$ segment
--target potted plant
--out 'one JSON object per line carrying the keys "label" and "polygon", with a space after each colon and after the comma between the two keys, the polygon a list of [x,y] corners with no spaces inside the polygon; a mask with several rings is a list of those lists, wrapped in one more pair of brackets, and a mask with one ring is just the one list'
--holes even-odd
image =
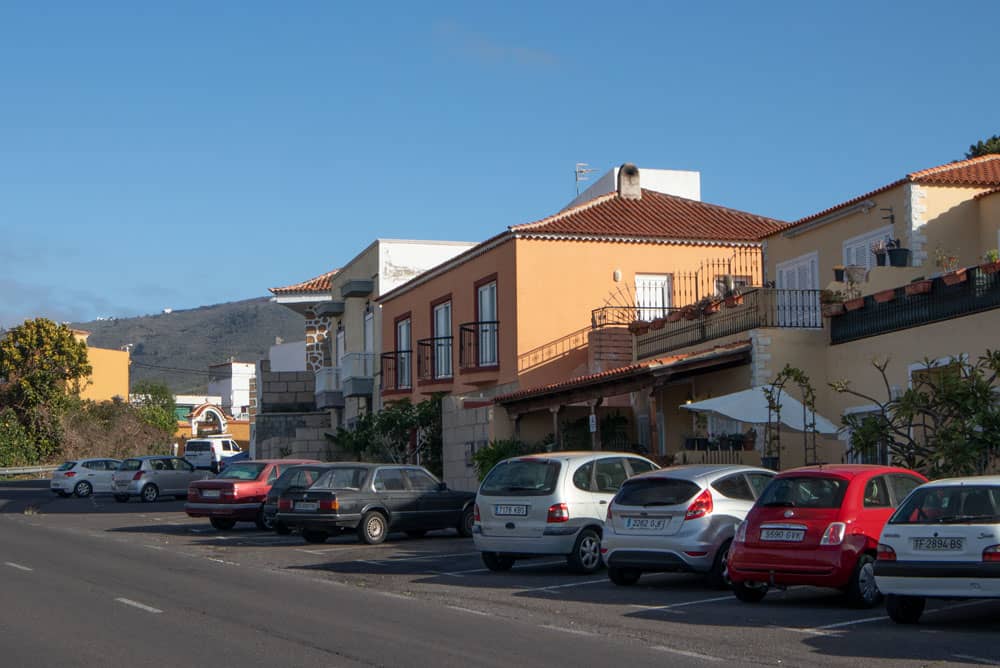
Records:
{"label": "potted plant", "polygon": [[846,311],[854,311],[863,308],[864,304],[864,297],[858,296],[859,297],[854,297],[844,300],[844,307]]}
{"label": "potted plant", "polygon": [[951,286],[956,285],[965,281],[967,277],[965,268],[958,268],[958,264],[959,260],[957,255],[950,251],[942,250],[940,247],[935,250],[935,265],[944,272],[942,279],[946,285]]}
{"label": "potted plant", "polygon": [[628,329],[633,335],[637,335],[644,334],[648,332],[650,328],[650,323],[642,320],[636,320],[628,324]]}
{"label": "potted plant", "polygon": [[886,240],[882,239],[871,242],[871,251],[875,256],[877,266],[886,266]]}
{"label": "potted plant", "polygon": [[932,288],[932,280],[921,277],[918,277],[905,286],[904,291],[907,296],[913,296],[930,293]]}
{"label": "potted plant", "polygon": [[742,303],[743,299],[742,295],[739,289],[736,285],[733,275],[726,275],[723,280],[723,299],[727,308],[732,308]]}
{"label": "potted plant", "polygon": [[888,239],[886,242],[886,251],[888,258],[888,264],[892,267],[907,267],[909,263],[911,253],[909,249],[901,247],[900,239]]}
{"label": "potted plant", "polygon": [[993,249],[986,252],[983,257],[984,263],[979,266],[983,273],[990,274],[997,273],[1000,269],[1000,251],[997,249]]}
{"label": "potted plant", "polygon": [[833,265],[834,281],[839,282],[844,282],[845,278],[845,267],[842,265]]}
{"label": "potted plant", "polygon": [[879,303],[886,303],[891,301],[895,299],[896,293],[894,288],[881,291],[873,294],[874,300]]}
{"label": "potted plant", "polygon": [[683,307],[682,312],[682,317],[686,320],[694,320],[698,319],[701,314],[700,308],[695,304],[691,304]]}
{"label": "potted plant", "polygon": [[744,451],[750,451],[754,450],[756,446],[757,434],[756,430],[753,428],[749,428],[743,435],[743,439],[742,446]]}
{"label": "potted plant", "polygon": [[674,323],[680,321],[683,317],[683,313],[682,309],[671,309],[667,316],[667,323]]}
{"label": "potted plant", "polygon": [[649,325],[649,329],[654,330],[659,330],[664,328],[666,321],[666,317],[657,317],[652,320]]}
{"label": "potted plant", "polygon": [[842,291],[822,290],[820,293],[821,310],[824,317],[832,317],[844,313],[843,295]]}

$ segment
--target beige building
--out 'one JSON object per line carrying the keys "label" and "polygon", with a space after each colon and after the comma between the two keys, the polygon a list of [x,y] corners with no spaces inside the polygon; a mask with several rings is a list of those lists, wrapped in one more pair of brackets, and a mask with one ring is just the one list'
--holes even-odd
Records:
{"label": "beige building", "polygon": [[87,357],[92,369],[90,376],[81,384],[80,398],[97,402],[108,401],[116,398],[124,400],[129,397],[130,375],[130,356],[128,351],[97,348],[90,345],[88,341],[91,332],[83,330],[73,330],[74,337],[87,345]]}

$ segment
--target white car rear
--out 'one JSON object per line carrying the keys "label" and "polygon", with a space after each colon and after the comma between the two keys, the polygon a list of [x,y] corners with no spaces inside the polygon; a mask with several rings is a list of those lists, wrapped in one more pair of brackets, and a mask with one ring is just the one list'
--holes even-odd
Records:
{"label": "white car rear", "polygon": [[72,495],[83,498],[95,493],[111,493],[112,475],[120,464],[120,460],[107,458],[90,458],[65,462],[54,471],[50,483],[50,490],[64,497]]}
{"label": "white car rear", "polygon": [[887,611],[894,621],[901,623],[916,623],[922,614],[926,598],[1000,598],[1000,475],[939,480],[922,485],[909,494],[884,527],[880,538],[875,574],[879,590],[886,594]]}

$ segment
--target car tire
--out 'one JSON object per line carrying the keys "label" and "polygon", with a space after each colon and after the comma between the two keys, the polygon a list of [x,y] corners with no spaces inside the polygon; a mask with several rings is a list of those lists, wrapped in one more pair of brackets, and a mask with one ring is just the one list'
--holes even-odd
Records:
{"label": "car tire", "polygon": [[642,571],[636,568],[608,567],[608,574],[609,578],[615,585],[622,586],[631,586],[636,584],[642,575]]}
{"label": "car tire", "polygon": [[732,540],[726,540],[717,552],[710,571],[706,575],[706,582],[709,587],[722,590],[729,589],[731,585],[728,578],[727,559]]}
{"label": "car tire", "polygon": [[737,599],[745,603],[758,603],[764,598],[768,590],[768,586],[763,584],[753,585],[748,585],[746,582],[732,583],[732,589]]}
{"label": "car tire", "polygon": [[126,494],[114,494],[114,499],[116,502],[123,503],[128,502],[130,496]]}
{"label": "car tire", "polygon": [[496,552],[481,552],[481,558],[485,566],[491,571],[498,572],[509,571],[515,563],[515,558]]}
{"label": "car tire", "polygon": [[405,532],[407,536],[411,538],[418,539],[423,537],[427,534],[427,530],[409,530]]}
{"label": "car tire", "polygon": [[574,545],[573,550],[567,557],[568,566],[573,572],[581,574],[591,574],[599,570],[602,565],[600,550],[601,537],[595,529],[585,528],[580,533]]}
{"label": "car tire", "polygon": [[458,532],[459,536],[467,538],[473,536],[473,528],[475,521],[474,509],[470,506],[463,511],[459,523],[456,528]]}
{"label": "car tire", "polygon": [[869,609],[879,604],[882,600],[882,596],[878,589],[874,573],[874,566],[875,560],[870,554],[863,554],[859,557],[846,591],[848,602],[851,607],[862,609]]}
{"label": "car tire", "polygon": [[320,544],[325,543],[329,535],[329,534],[324,531],[312,530],[307,530],[303,529],[301,533],[304,540],[309,543]]}
{"label": "car tire", "polygon": [[926,599],[922,597],[897,595],[891,594],[886,596],[886,610],[890,618],[895,622],[901,624],[914,624],[918,623],[926,605]]}
{"label": "car tire", "polygon": [[224,518],[216,518],[212,517],[210,521],[211,526],[217,530],[224,531],[232,529],[236,525],[236,520]]}
{"label": "car tire", "polygon": [[257,514],[254,521],[257,528],[262,531],[270,531],[274,529],[274,525],[275,523],[273,518],[267,518],[261,508]]}
{"label": "car tire", "polygon": [[155,484],[149,483],[142,488],[140,494],[141,500],[144,502],[151,503],[157,501],[159,497],[159,490]]}
{"label": "car tire", "polygon": [[80,481],[75,485],[73,494],[79,498],[85,498],[90,496],[93,492],[93,486],[87,481]]}
{"label": "car tire", "polygon": [[388,531],[388,523],[386,517],[381,512],[375,511],[368,511],[362,517],[357,527],[357,533],[360,540],[366,544],[371,545],[379,544],[385,541]]}
{"label": "car tire", "polygon": [[284,523],[280,521],[275,520],[273,524],[273,529],[277,535],[287,535],[291,534],[291,529]]}

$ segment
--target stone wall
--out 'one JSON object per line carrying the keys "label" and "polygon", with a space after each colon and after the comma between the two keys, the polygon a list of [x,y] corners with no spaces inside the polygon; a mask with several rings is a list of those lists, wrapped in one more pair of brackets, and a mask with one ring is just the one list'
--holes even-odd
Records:
{"label": "stone wall", "polygon": [[311,371],[274,372],[270,371],[270,361],[262,360],[259,364],[256,390],[259,401],[257,413],[310,412],[315,410],[315,376]]}
{"label": "stone wall", "polygon": [[266,459],[287,457],[316,459],[326,461],[336,460],[338,458],[333,446],[324,435],[329,429],[329,415],[325,412],[312,412],[308,413],[270,413],[258,414],[256,426],[257,457]]}
{"label": "stone wall", "polygon": [[324,316],[317,316],[314,309],[307,309],[305,315],[305,332],[306,362],[308,371],[313,374],[317,373],[324,367],[328,367],[333,364],[329,338],[331,327],[331,318]]}

